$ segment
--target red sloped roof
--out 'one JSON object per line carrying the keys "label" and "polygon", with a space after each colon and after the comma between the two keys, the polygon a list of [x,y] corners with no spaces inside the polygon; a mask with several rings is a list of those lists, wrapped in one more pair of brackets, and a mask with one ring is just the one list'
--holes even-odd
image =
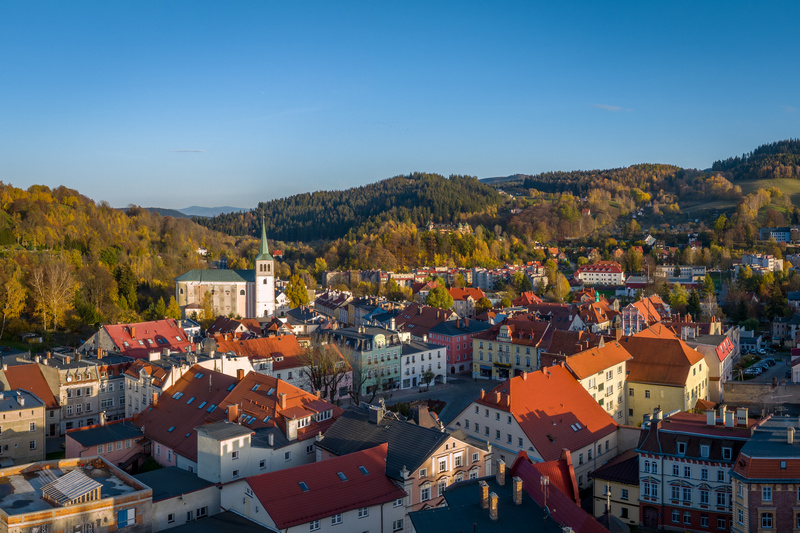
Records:
{"label": "red sloped roof", "polygon": [[575,273],[579,274],[583,272],[597,272],[620,273],[624,272],[620,265],[614,261],[600,261],[596,263],[583,265],[578,268]]}
{"label": "red sloped roof", "polygon": [[517,299],[513,300],[512,305],[517,306],[527,306],[535,304],[543,303],[543,300],[536,295],[533,291],[526,291],[521,294]]}
{"label": "red sloped roof", "polygon": [[545,461],[556,460],[560,457],[563,447],[572,451],[580,449],[617,430],[617,423],[592,397],[562,365],[556,365],[545,369],[512,378],[496,387],[476,403],[510,412]]}
{"label": "red sloped roof", "polygon": [[449,292],[453,299],[457,301],[466,300],[471,296],[476,302],[481,298],[485,297],[484,292],[479,288],[450,288]]}
{"label": "red sloped roof", "polygon": [[161,351],[166,348],[174,352],[186,352],[191,351],[192,344],[188,339],[185,332],[179,325],[178,321],[173,319],[166,319],[139,323],[107,325],[103,327],[122,355],[136,359],[147,358],[152,351]]}
{"label": "red sloped roof", "polygon": [[522,450],[510,469],[511,475],[519,477],[522,481],[523,488],[537,503],[540,507],[544,508],[546,498],[546,506],[550,511],[550,517],[558,523],[571,527],[575,533],[608,533],[608,530],[553,484],[548,485],[548,491],[545,499],[541,479],[543,474],[535,467]]}
{"label": "red sloped roof", "polygon": [[567,449],[563,449],[559,460],[535,463],[534,466],[542,475],[548,476],[550,483],[560,490],[565,495],[577,504],[580,505],[579,491],[577,481],[575,477],[573,464],[571,458],[571,452]]}
{"label": "red sloped roof", "polygon": [[633,357],[617,342],[610,342],[601,347],[595,347],[578,353],[567,358],[566,365],[578,379],[584,379],[629,360]]}
{"label": "red sloped roof", "polygon": [[48,409],[58,408],[59,404],[42,374],[38,364],[26,364],[9,366],[5,372],[8,382],[12,389],[24,389],[34,394],[43,401]]}
{"label": "red sloped roof", "polygon": [[231,340],[217,339],[217,351],[225,353],[230,352],[253,359],[261,359],[269,357],[283,356],[283,361],[274,361],[274,369],[292,368],[304,365],[297,359],[305,352],[293,334],[242,340]]}
{"label": "red sloped roof", "polygon": [[[198,365],[194,365],[171,387],[160,396],[156,405],[152,405],[143,411],[133,422],[143,430],[146,436],[171,448],[177,453],[193,461],[197,460],[197,440],[195,428],[208,422],[218,420],[217,414],[224,416],[224,406],[220,405],[228,394],[228,388],[236,382],[235,378],[224,374],[206,369]],[[208,410],[213,405],[217,406],[210,414]],[[205,402],[204,407],[199,406]]]}
{"label": "red sloped roof", "polygon": [[[384,443],[372,448],[319,462],[250,477],[246,481],[279,529],[284,529],[351,510],[386,503],[403,497],[407,494],[392,482],[385,474],[385,465],[389,444]],[[300,486],[301,481],[309,489],[305,491]],[[367,474],[362,473],[359,467],[365,467]],[[346,482],[340,478],[339,473],[345,476]]]}

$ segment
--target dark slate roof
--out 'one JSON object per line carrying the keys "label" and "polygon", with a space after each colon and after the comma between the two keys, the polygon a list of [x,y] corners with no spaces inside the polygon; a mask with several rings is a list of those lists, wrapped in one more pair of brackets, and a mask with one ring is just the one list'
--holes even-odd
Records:
{"label": "dark slate roof", "polygon": [[90,447],[110,442],[143,437],[141,430],[131,422],[127,420],[119,422],[114,422],[96,426],[85,429],[78,429],[67,432],[67,436],[73,439],[83,446]]}
{"label": "dark slate roof", "polygon": [[591,473],[591,478],[630,485],[639,485],[639,468],[638,463],[639,455],[635,450],[631,449],[623,453],[612,459],[600,468]]}
{"label": "dark slate roof", "polygon": [[462,319],[441,322],[432,328],[429,333],[433,333],[450,336],[457,336],[481,332],[491,328],[490,323],[474,319],[470,319],[466,321]]}
{"label": "dark slate roof", "polygon": [[359,451],[385,443],[389,444],[386,468],[386,474],[390,477],[398,480],[402,478],[400,472],[404,466],[410,471],[414,471],[448,438],[449,434],[395,419],[393,413],[387,412],[388,418],[384,418],[378,425],[369,422],[369,408],[362,406],[348,408],[325,433],[324,438],[316,444],[323,449],[339,456]]}
{"label": "dark slate roof", "polygon": [[322,316],[316,311],[314,309],[307,306],[301,306],[289,310],[286,312],[286,316],[290,324],[303,324],[317,320],[321,320]]}
{"label": "dark slate roof", "polygon": [[[545,517],[542,510],[527,492],[523,490],[522,505],[515,505],[513,501],[511,480],[507,479],[504,486],[498,485],[494,477],[481,478],[489,484],[489,493],[496,493],[498,497],[498,521],[490,520],[489,511],[481,507],[481,492],[478,479],[465,481],[453,484],[446,488],[445,496],[447,507],[439,507],[408,513],[417,533],[439,533],[445,531],[473,531],[477,526],[477,531],[488,532],[536,531],[546,533],[562,533],[562,527],[550,517]],[[535,529],[531,529],[532,524],[536,524]]]}
{"label": "dark slate roof", "polygon": [[231,511],[226,511],[200,520],[196,520],[170,529],[170,533],[218,533],[222,531],[229,533],[274,533],[274,530],[261,525]]}
{"label": "dark slate roof", "polygon": [[177,467],[167,467],[135,475],[134,477],[144,484],[153,489],[153,501],[159,501],[200,490],[216,484],[200,478],[196,474]]}

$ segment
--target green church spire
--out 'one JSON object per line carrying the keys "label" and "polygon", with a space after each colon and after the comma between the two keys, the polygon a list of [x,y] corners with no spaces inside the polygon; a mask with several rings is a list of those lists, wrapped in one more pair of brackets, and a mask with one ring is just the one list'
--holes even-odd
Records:
{"label": "green church spire", "polygon": [[269,252],[264,217],[262,216],[261,234],[260,253],[256,256],[255,261],[263,260],[270,260],[270,261],[274,259]]}

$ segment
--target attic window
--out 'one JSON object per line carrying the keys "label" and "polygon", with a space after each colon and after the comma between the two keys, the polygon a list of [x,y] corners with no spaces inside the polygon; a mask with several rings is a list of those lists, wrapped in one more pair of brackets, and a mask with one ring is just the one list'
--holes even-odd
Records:
{"label": "attic window", "polygon": [[363,466],[359,466],[359,469],[363,475],[368,475],[369,473],[367,469]]}
{"label": "attic window", "polygon": [[547,437],[550,441],[550,442],[554,442],[556,441],[556,437],[551,434],[548,434]]}
{"label": "attic window", "polygon": [[181,337],[176,335],[175,338],[177,341],[181,341],[182,340]]}
{"label": "attic window", "polygon": [[232,391],[235,386],[235,384],[236,383],[232,384],[227,388],[227,391]]}
{"label": "attic window", "polygon": [[301,481],[301,482],[298,483],[300,487],[303,492],[308,492],[309,490],[309,488],[306,483]]}
{"label": "attic window", "polygon": [[211,404],[211,406],[206,411],[210,413],[213,412],[217,406],[216,404]]}
{"label": "attic window", "polygon": [[337,474],[339,477],[341,481],[347,481],[347,478],[343,472],[338,472]]}
{"label": "attic window", "polygon": [[173,396],[173,399],[180,399],[184,394],[185,393],[178,391],[180,392],[176,392]]}
{"label": "attic window", "polygon": [[192,403],[195,398],[196,397],[192,397],[187,401],[187,405]]}
{"label": "attic window", "polygon": [[130,346],[128,342],[127,341],[123,341],[123,346],[127,348],[131,347]]}
{"label": "attic window", "polygon": [[192,434],[190,433],[188,433],[184,436],[187,438]]}
{"label": "attic window", "polygon": [[168,432],[171,432],[175,430],[176,428],[176,426],[171,426],[168,430]]}
{"label": "attic window", "polygon": [[253,391],[257,391],[260,386],[260,384],[257,384],[253,386],[251,390]]}
{"label": "attic window", "polygon": [[144,345],[144,341],[140,339],[139,338],[138,342],[140,345]]}
{"label": "attic window", "polygon": [[580,423],[577,423],[577,422],[569,426],[573,429],[572,430],[576,432],[583,428]]}
{"label": "attic window", "polygon": [[268,392],[267,393],[268,396],[270,396],[274,393],[275,389],[276,388],[270,388]]}
{"label": "attic window", "polygon": [[785,469],[787,468],[787,464],[786,461],[781,461],[780,463],[780,467],[781,469]]}
{"label": "attic window", "polygon": [[207,403],[207,401],[204,401],[198,405],[198,409],[202,409]]}
{"label": "attic window", "polygon": [[202,378],[204,374],[202,373],[198,373],[193,376],[197,379],[198,379]]}

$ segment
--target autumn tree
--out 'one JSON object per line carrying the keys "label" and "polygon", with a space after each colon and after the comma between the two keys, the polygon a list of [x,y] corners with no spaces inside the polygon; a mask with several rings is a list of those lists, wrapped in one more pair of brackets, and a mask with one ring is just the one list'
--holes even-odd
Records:
{"label": "autumn tree", "polygon": [[178,320],[181,319],[181,310],[174,297],[171,295],[168,305],[166,309],[166,317],[169,318]]}
{"label": "autumn tree", "polygon": [[442,309],[452,309],[454,301],[448,290],[440,284],[429,292],[425,300],[425,304],[432,307],[436,307]]}
{"label": "autumn tree", "polygon": [[309,300],[306,285],[301,276],[297,274],[291,275],[291,277],[286,287],[286,295],[289,301],[290,307],[293,308],[308,304]]}
{"label": "autumn tree", "polygon": [[300,363],[303,367],[302,375],[308,388],[313,391],[320,391],[321,397],[333,403],[337,393],[341,386],[349,385],[348,374],[352,373],[352,368],[336,345],[330,344],[313,343],[310,347],[306,348],[299,358]]}
{"label": "autumn tree", "polygon": [[11,268],[4,272],[4,280],[0,289],[0,306],[2,307],[3,317],[2,328],[0,328],[0,339],[2,339],[7,319],[13,319],[19,317],[25,305],[26,295],[26,291],[22,281],[22,274],[20,269],[16,264]]}
{"label": "autumn tree", "polygon": [[475,312],[477,316],[491,309],[492,305],[491,301],[487,297],[482,297],[475,303]]}
{"label": "autumn tree", "polygon": [[41,317],[46,331],[52,320],[53,329],[57,329],[64,314],[73,308],[76,285],[71,265],[62,257],[47,259],[32,270],[29,281],[32,289],[37,312]]}

